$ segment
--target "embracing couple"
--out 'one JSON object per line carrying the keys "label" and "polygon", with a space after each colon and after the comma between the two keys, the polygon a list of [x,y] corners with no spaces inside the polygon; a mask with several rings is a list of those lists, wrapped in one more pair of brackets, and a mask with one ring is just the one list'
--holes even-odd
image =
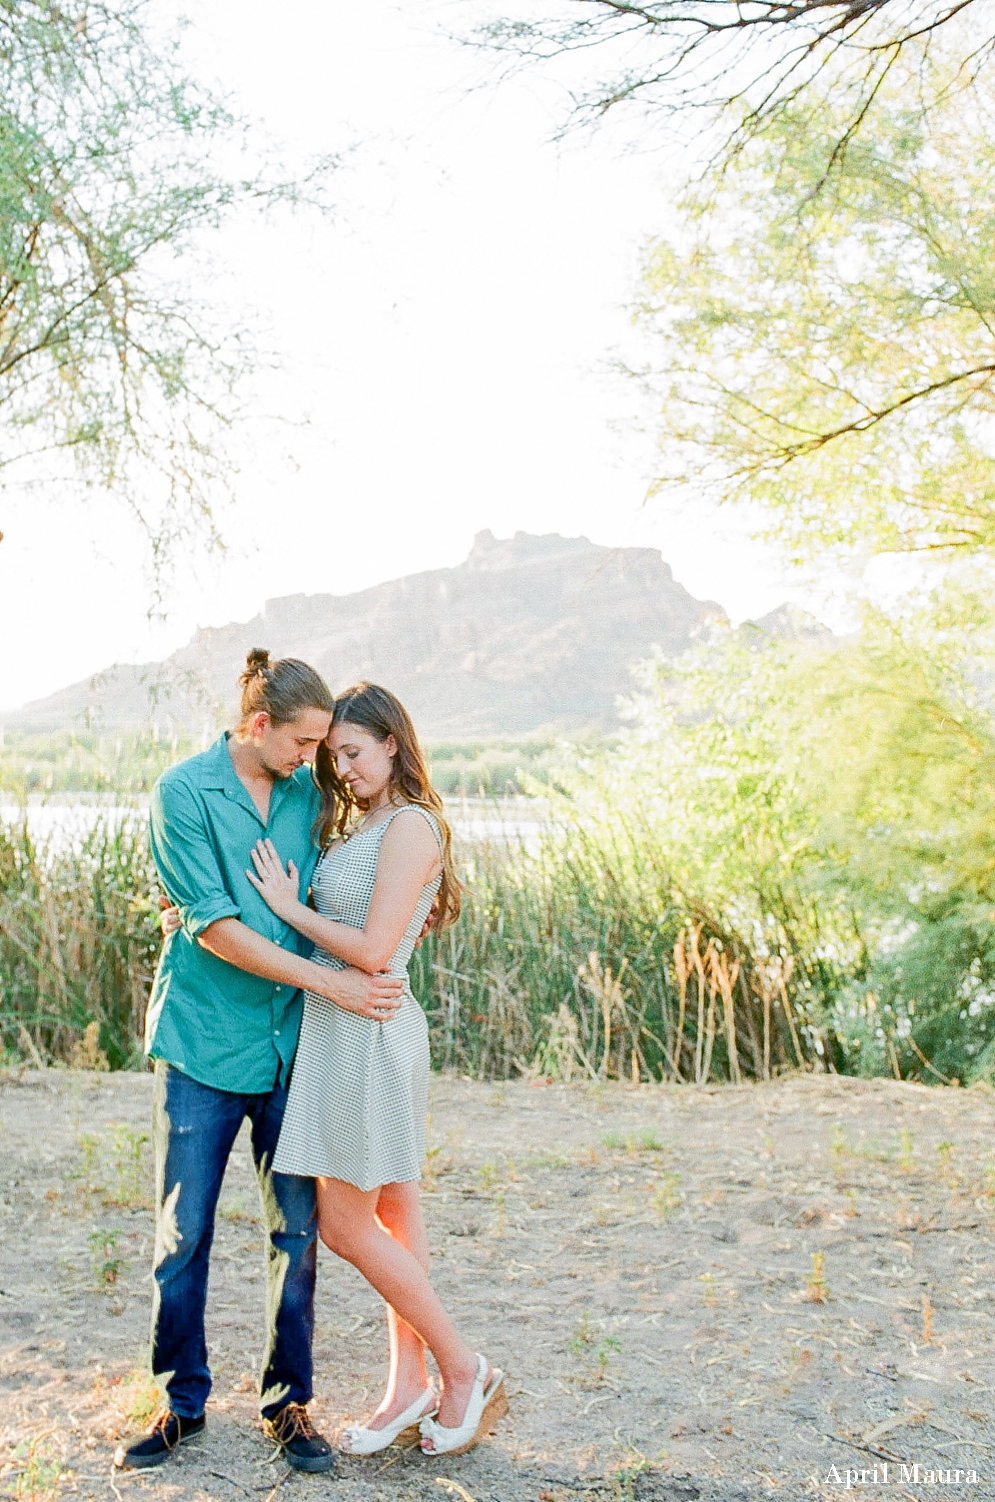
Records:
{"label": "embracing couple", "polygon": [[[119,1447],[114,1464],[130,1470],[157,1465],[185,1439],[201,1432],[210,1385],[204,1318],[215,1213],[225,1168],[243,1120],[248,1118],[267,1236],[267,1339],[259,1392],[264,1429],[295,1469],[325,1472],[334,1466],[333,1449],[309,1422],[317,1235],[365,1276],[388,1306],[389,1366],[385,1394],[373,1417],[345,1428],[338,1445],[345,1454],[370,1455],[414,1431],[427,1455],[469,1450],[506,1409],[503,1376],[461,1338],[428,1280],[428,1244],[417,1190],[424,1156],[429,1057],[426,1019],[408,984],[407,963],[427,921],[441,927],[458,917],[461,891],[452,866],[449,832],[409,716],[389,691],[364,683],[334,699],[321,677],[305,663],[252,650],[242,677],[241,722],[206,751],[168,770],[155,786],[151,812],[151,845],[164,890],[175,905],[150,999],[145,1047],[155,1066],[153,1137],[157,1162],[152,1371],[164,1381],[168,1404],[145,1434]],[[439,1367],[438,1393],[426,1369],[426,1347]]]}

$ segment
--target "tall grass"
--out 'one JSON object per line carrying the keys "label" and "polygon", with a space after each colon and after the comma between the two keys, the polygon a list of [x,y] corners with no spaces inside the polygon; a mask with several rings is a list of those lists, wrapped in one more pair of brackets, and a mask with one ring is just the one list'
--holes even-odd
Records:
{"label": "tall grass", "polygon": [[[869,619],[859,640],[780,641],[750,628],[712,633],[676,664],[659,657],[639,668],[628,728],[606,746],[542,747],[521,776],[554,812],[527,840],[471,844],[463,857],[468,888],[465,916],[453,930],[426,942],[414,959],[415,987],[429,1014],[437,1066],[488,1078],[521,1074],[704,1081],[761,1078],[801,1066],[936,1081],[995,1080],[995,714],[984,666],[995,655],[995,623],[987,613],[982,634],[962,609],[918,624]],[[136,1059],[145,994],[157,947],[151,866],[141,832],[127,820],[103,826],[75,849],[36,850],[23,824],[0,837],[0,1028],[5,1048],[43,1058],[75,1058],[81,1048],[122,1066]],[[477,772],[477,743],[450,748],[454,784]]]}
{"label": "tall grass", "polygon": [[425,942],[413,960],[413,985],[429,1016],[436,1065],[488,1079],[517,1075],[693,1081],[770,1078],[774,1073],[820,1061],[827,1053],[811,1007],[791,1002],[790,965],[755,953],[678,889],[649,830],[619,823],[610,843],[579,821],[549,829],[531,846],[476,845],[465,860],[467,891],[463,917],[455,927]]}
{"label": "tall grass", "polygon": [[[479,843],[464,855],[467,902],[459,925],[422,945],[413,962],[413,985],[430,1018],[435,1066],[487,1078],[531,1076],[699,1080],[763,1077],[814,1058],[812,1031],[795,1019],[785,985],[735,938],[681,896],[646,831],[620,829],[614,848],[606,850],[590,831],[550,827],[535,843]],[[159,944],[156,880],[142,819],[136,815],[103,820],[75,844],[36,845],[24,819],[0,826],[0,1034],[7,1057],[125,1069],[140,1063],[145,1005]]]}
{"label": "tall grass", "polygon": [[158,908],[153,899],[155,878],[143,819],[119,816],[99,823],[75,844],[55,843],[39,846],[32,837],[25,819],[0,825],[0,1036],[5,1054],[39,1063],[58,1061],[118,1068],[134,1066],[140,1060],[145,1007],[159,943]]}

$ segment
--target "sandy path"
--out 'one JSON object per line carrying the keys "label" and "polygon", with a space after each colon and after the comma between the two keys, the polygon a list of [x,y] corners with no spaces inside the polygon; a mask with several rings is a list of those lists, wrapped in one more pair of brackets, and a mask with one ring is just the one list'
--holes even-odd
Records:
{"label": "sandy path", "polygon": [[[473,1502],[571,1502],[579,1497],[681,1501],[843,1496],[846,1469],[867,1468],[863,1496],[995,1498],[993,1207],[995,1203],[995,1094],[813,1076],[739,1089],[496,1085],[441,1079],[433,1085],[428,1211],[437,1284],[471,1338],[508,1370],[513,1411],[493,1439],[465,1458],[431,1461],[406,1453],[341,1464],[338,1479],[295,1477],[273,1455],[254,1423],[254,1372],[260,1341],[263,1278],[255,1192],[243,1139],[228,1174],[213,1263],[208,1332],[215,1380],[206,1435],[157,1472],[111,1479],[110,1454],[149,1398],[141,1367],[149,1304],[150,1218],[147,1207],[149,1077],[48,1071],[0,1081],[0,1494],[29,1502],[55,1495],[180,1502],[208,1497],[224,1502],[325,1494],[345,1502],[470,1496]],[[356,1273],[323,1251],[317,1315],[318,1424],[330,1433],[366,1408],[380,1381],[384,1347],[378,1301]]]}

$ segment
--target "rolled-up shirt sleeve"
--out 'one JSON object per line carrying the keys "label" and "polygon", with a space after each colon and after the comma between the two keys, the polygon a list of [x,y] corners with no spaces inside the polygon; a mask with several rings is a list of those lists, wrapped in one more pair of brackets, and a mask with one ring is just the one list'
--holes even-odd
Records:
{"label": "rolled-up shirt sleeve", "polygon": [[241,911],[224,881],[201,808],[192,790],[178,779],[164,779],[153,790],[150,812],[150,838],[153,856],[166,893],[179,908],[183,928],[191,940],[196,940],[210,924],[227,917],[241,918]]}

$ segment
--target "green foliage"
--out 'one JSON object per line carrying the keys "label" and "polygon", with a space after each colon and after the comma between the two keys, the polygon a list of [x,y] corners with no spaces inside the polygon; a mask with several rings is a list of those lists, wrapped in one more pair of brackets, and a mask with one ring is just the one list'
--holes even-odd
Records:
{"label": "green foliage", "polygon": [[[531,832],[521,838],[469,841],[460,855],[467,888],[464,915],[455,927],[427,940],[413,957],[413,983],[429,1017],[435,1065],[485,1078],[736,1080],[806,1067],[939,1080],[995,1077],[995,723],[989,703],[994,631],[981,604],[964,598],[891,619],[869,614],[858,636],[775,639],[753,628],[717,629],[677,663],[656,659],[641,668],[626,730],[606,747],[560,748]],[[76,844],[36,848],[23,822],[0,831],[0,1027],[6,1053],[121,1068],[137,1059],[146,992],[158,946],[154,875],[140,819],[114,816]],[[650,1153],[661,1146],[649,1138],[625,1146]]]}
{"label": "green foliage", "polygon": [[240,205],[301,198],[302,186],[273,180],[258,163],[246,177],[237,171],[248,137],[225,104],[184,73],[176,43],[155,34],[148,0],[55,7],[44,0],[4,0],[0,5],[0,423],[4,438],[0,473],[18,464],[24,479],[39,478],[38,457],[45,456],[45,475],[111,487],[147,530],[159,556],[192,524],[212,533],[211,499],[230,468],[223,435],[238,413],[235,390],[254,362],[243,330],[226,328],[191,296],[191,256],[201,231],[215,228]]}
{"label": "green foliage", "polygon": [[995,900],[995,721],[988,703],[989,640],[980,613],[967,602],[955,611],[935,600],[919,617],[898,621],[869,616],[860,638],[824,646],[756,642],[745,661],[742,631],[703,664],[708,649],[664,677],[637,711],[639,727],[668,725],[679,752],[667,761],[667,798],[655,816],[671,821],[684,803],[701,809],[699,836],[677,824],[677,867],[692,871],[714,907],[741,931],[745,920],[755,944],[768,945],[773,934],[792,967],[797,1009],[807,1021],[820,1017],[837,1066],[869,1073],[890,1072],[930,1079],[973,1076],[991,1070],[995,1025],[993,904]]}
{"label": "green foliage", "polygon": [[170,764],[201,749],[199,744],[172,739],[157,739],[144,732],[110,735],[97,732],[64,732],[52,735],[26,735],[7,733],[0,749],[0,791],[20,801],[30,794],[103,793],[126,798],[149,792],[158,777]]}
{"label": "green foliage", "polygon": [[63,1488],[73,1481],[73,1473],[67,1468],[49,1432],[11,1446],[9,1455],[14,1477],[13,1491],[9,1494],[19,1502],[53,1502]]}
{"label": "green foliage", "polygon": [[545,783],[563,755],[559,743],[537,737],[518,740],[491,739],[486,741],[433,743],[426,746],[433,784],[445,798],[505,797],[524,793],[533,782]]}
{"label": "green foliage", "polygon": [[819,86],[777,112],[716,179],[685,193],[674,228],[647,256],[641,318],[653,344],[651,383],[659,397],[660,450],[668,456],[658,483],[709,484],[722,499],[750,499],[766,509],[772,531],[801,559],[897,550],[991,551],[995,543],[995,458],[990,431],[995,402],[995,211],[995,83],[945,58],[935,37],[909,46],[891,68],[852,136],[847,130],[865,83],[830,69]]}
{"label": "green foliage", "polygon": [[105,1289],[117,1282],[121,1271],[125,1265],[124,1259],[117,1255],[118,1231],[107,1228],[98,1228],[89,1234],[87,1238],[91,1253],[91,1260],[94,1277],[98,1286]]}
{"label": "green foliage", "polygon": [[[22,800],[26,795],[77,792],[97,792],[128,796],[149,792],[162,770],[201,749],[200,742],[171,738],[157,738],[144,731],[111,734],[81,729],[40,736],[8,731],[0,748],[0,791]],[[562,758],[562,745],[554,740],[530,739],[431,743],[426,749],[435,786],[447,798],[506,797],[524,793],[534,783],[545,783]]]}
{"label": "green foliage", "polygon": [[934,601],[921,617],[895,621],[869,615],[859,638],[778,642],[751,628],[716,632],[677,664],[658,659],[642,668],[630,726],[606,760],[579,753],[556,773],[552,826],[526,849],[472,852],[466,921],[419,952],[420,979],[441,1061],[480,1074],[531,1068],[561,1074],[730,1079],[804,1065],[938,1080],[991,1074],[995,1068],[995,723],[987,703],[989,650],[981,610]]}

